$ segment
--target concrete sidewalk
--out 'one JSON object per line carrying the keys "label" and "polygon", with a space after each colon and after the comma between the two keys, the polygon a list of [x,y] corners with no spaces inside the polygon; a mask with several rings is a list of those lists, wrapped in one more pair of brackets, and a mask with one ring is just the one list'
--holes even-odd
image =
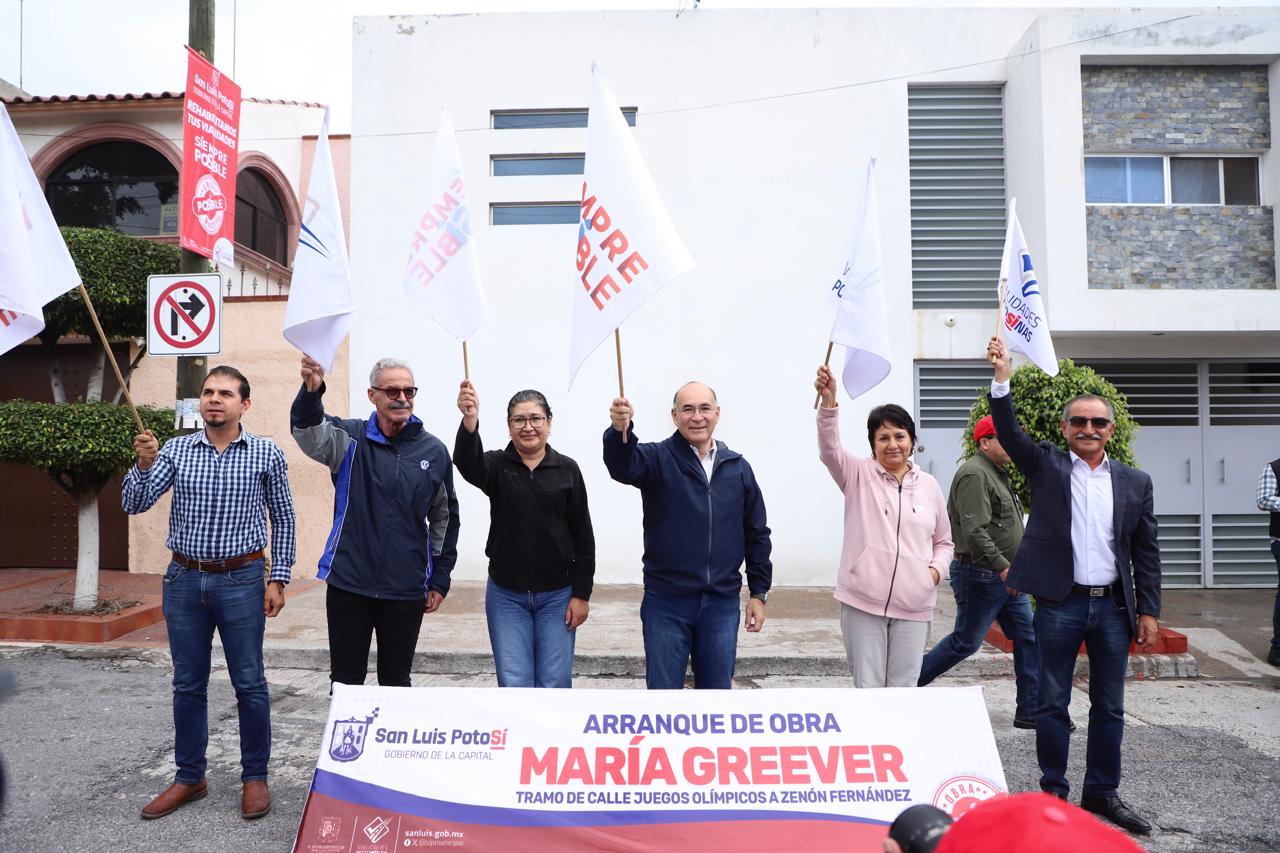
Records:
{"label": "concrete sidewalk", "polygon": [[[1270,638],[1273,590],[1165,590],[1162,624],[1189,636],[1189,655],[1131,655],[1131,678],[1207,677],[1230,679],[1274,678],[1280,687],[1280,670],[1264,663]],[[779,588],[771,594],[764,630],[757,634],[739,633],[739,677],[843,675],[846,667],[836,604],[829,588]],[[415,666],[416,672],[469,675],[494,672],[483,607],[484,583],[475,581],[457,582],[439,612],[425,616]],[[639,616],[641,589],[638,585],[600,585],[593,594],[590,617],[578,634],[575,672],[585,676],[643,677],[644,665]],[[280,616],[269,621],[265,643],[268,667],[328,670],[325,584],[302,578],[289,586],[287,604]],[[987,645],[949,674],[961,678],[1012,676],[1012,656]],[[935,642],[950,632],[954,622],[954,600],[948,587],[940,589],[930,641]],[[111,647],[167,647],[163,623],[125,636],[107,645]]]}

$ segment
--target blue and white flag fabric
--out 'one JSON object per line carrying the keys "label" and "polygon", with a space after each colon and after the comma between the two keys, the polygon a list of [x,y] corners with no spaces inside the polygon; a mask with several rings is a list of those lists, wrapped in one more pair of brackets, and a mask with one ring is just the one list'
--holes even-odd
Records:
{"label": "blue and white flag fabric", "polygon": [[80,284],[80,277],[4,104],[0,104],[0,355],[17,346],[44,330],[43,306]]}
{"label": "blue and white flag fabric", "polygon": [[1038,281],[1030,253],[1016,213],[1016,198],[1010,204],[1007,230],[998,283],[998,298],[1002,298],[1000,327],[1011,352],[1021,352],[1052,378],[1058,374],[1058,361],[1050,333],[1049,325],[1042,298],[1042,287]]}
{"label": "blue and white flag fabric", "polygon": [[837,309],[830,340],[846,347],[842,379],[844,387],[851,398],[857,398],[884,380],[890,369],[888,320],[885,303],[877,198],[875,187],[875,159],[868,161],[863,191],[857,205],[854,224],[841,273],[827,291],[827,299]]}
{"label": "blue and white flag fabric", "polygon": [[408,295],[453,336],[463,341],[471,337],[484,320],[486,307],[471,216],[451,117],[447,107],[442,112],[438,133],[426,176],[425,193],[415,215],[404,288]]}
{"label": "blue and white flag fabric", "polygon": [[337,350],[353,322],[354,312],[348,259],[336,180],[329,145],[329,114],[326,110],[316,149],[304,207],[284,324],[284,338],[330,371]]}

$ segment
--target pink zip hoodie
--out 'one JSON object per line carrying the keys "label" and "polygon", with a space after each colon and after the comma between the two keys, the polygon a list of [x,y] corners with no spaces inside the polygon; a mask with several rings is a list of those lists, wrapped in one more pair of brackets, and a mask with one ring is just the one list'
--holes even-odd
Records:
{"label": "pink zip hoodie", "polygon": [[873,458],[857,458],[842,446],[839,429],[838,409],[818,408],[817,423],[820,458],[845,496],[844,536],[834,598],[870,614],[915,621],[930,621],[937,597],[929,567],[935,568],[941,579],[946,579],[954,551],[945,499],[937,481],[912,461],[901,485]]}

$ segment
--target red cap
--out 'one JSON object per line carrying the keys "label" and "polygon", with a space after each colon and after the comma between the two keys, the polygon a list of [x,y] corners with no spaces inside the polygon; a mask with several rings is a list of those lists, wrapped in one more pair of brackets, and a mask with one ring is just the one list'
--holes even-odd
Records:
{"label": "red cap", "polygon": [[935,853],[1002,853],[1006,851],[1022,853],[1142,853],[1142,848],[1122,832],[1102,823],[1100,819],[1076,806],[1045,793],[1035,792],[985,800],[958,818],[936,847]]}
{"label": "red cap", "polygon": [[988,415],[979,419],[975,424],[973,428],[973,438],[975,443],[986,437],[994,437],[996,433],[992,416]]}

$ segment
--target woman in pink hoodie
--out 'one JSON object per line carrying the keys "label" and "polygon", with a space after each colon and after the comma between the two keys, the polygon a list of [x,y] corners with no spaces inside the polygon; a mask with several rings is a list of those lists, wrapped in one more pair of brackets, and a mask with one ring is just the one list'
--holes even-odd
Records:
{"label": "woman in pink hoodie", "polygon": [[829,367],[821,366],[814,384],[822,400],[816,419],[820,457],[844,495],[844,538],[834,596],[841,604],[841,628],[850,670],[856,687],[914,687],[917,683],[936,599],[936,587],[945,577],[954,553],[945,498],[936,480],[909,459],[915,445],[915,425],[910,415],[898,405],[888,404],[875,408],[868,419],[868,436],[874,458],[858,458],[843,447],[840,437],[835,379]]}

